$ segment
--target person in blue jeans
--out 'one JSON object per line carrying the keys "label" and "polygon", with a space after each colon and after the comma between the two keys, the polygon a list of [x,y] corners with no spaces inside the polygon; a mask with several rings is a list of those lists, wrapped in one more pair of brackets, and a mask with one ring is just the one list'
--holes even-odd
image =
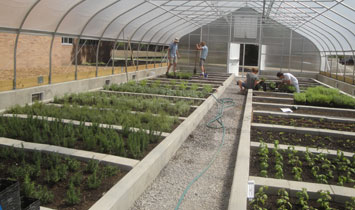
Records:
{"label": "person in blue jeans", "polygon": [[208,76],[208,75],[205,70],[204,65],[205,62],[208,54],[208,48],[206,44],[206,42],[202,41],[201,43],[197,44],[196,43],[196,48],[197,50],[201,50],[200,62],[201,76],[203,76],[205,78],[209,77]]}
{"label": "person in blue jeans", "polygon": [[174,77],[175,75],[177,63],[177,59],[180,58],[180,53],[179,55],[178,47],[179,39],[177,38],[175,38],[173,42],[173,43],[170,44],[168,50],[168,58],[169,62],[166,74],[167,76],[172,65],[175,67],[173,67]]}

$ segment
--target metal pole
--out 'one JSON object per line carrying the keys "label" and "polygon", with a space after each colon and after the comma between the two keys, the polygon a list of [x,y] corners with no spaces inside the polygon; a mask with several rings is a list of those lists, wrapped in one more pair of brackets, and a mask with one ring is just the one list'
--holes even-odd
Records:
{"label": "metal pole", "polygon": [[77,38],[76,46],[75,51],[75,80],[77,80],[78,68],[77,70],[78,59],[77,61],[78,51],[78,47],[80,42],[80,38]]}
{"label": "metal pole", "polygon": [[281,61],[280,68],[280,72],[282,72],[283,66],[283,61],[284,55],[283,57],[284,45],[284,34],[282,34],[282,41],[281,50],[282,48],[281,55]]}
{"label": "metal pole", "polygon": [[157,56],[156,56],[158,45],[155,45],[154,58],[154,68],[156,68],[156,62]]}
{"label": "metal pole", "polygon": [[[345,83],[346,79],[345,81],[346,72],[347,68],[346,70],[346,65],[344,62],[344,75],[343,73],[344,79],[343,80]],[[343,50],[344,55],[344,59],[345,59],[345,55],[346,55],[344,51]],[[338,65],[338,62],[337,63]],[[355,65],[355,64],[354,63],[354,65]]]}
{"label": "metal pole", "polygon": [[189,32],[188,37],[188,65],[190,65],[190,59],[191,51],[191,47],[190,44],[191,46],[190,34]]}
{"label": "metal pole", "polygon": [[[114,68],[115,54],[115,50],[116,49],[112,48],[112,75],[114,75]],[[116,44],[114,41],[113,46],[113,47],[117,46],[114,44]]]}
{"label": "metal pole", "polygon": [[246,49],[245,51],[246,45],[244,42],[243,47],[243,64],[242,71],[242,75],[244,78],[245,70],[245,53]]}
{"label": "metal pole", "polygon": [[[98,57],[96,57],[96,67],[95,76],[98,77]],[[98,53],[96,53],[96,56],[98,56]],[[98,45],[100,44],[99,42]]]}
{"label": "metal pole", "polygon": [[146,69],[148,69],[148,63],[149,53],[149,49],[150,45],[148,44],[147,43],[146,56]]}
{"label": "metal pole", "polygon": [[292,41],[293,37],[293,32],[290,28],[290,39],[289,54],[289,59],[288,70],[290,73],[291,65],[291,61],[292,51],[292,47],[293,39]]}
{"label": "metal pole", "polygon": [[[112,72],[114,73],[115,58],[116,44],[116,42],[114,42],[112,50]],[[98,51],[97,52],[98,54]]]}
{"label": "metal pole", "polygon": [[[259,44],[258,60],[258,66],[259,74],[260,74],[262,70],[261,69],[261,61],[262,45],[262,38],[263,22],[263,17],[260,18],[259,35],[259,41],[258,46]],[[264,1],[264,7],[265,5],[265,0]]]}
{"label": "metal pole", "polygon": [[17,71],[16,73],[17,67],[17,49],[19,37],[23,26],[27,18],[33,9],[40,1],[41,0],[37,0],[31,7],[27,12],[23,19],[22,20],[16,35],[16,38],[14,48],[14,72],[13,85],[13,89],[16,89],[16,83]]}
{"label": "metal pole", "polygon": [[53,83],[52,82],[52,55],[53,45],[55,37],[56,34],[61,24],[66,16],[75,8],[86,0],[82,0],[80,1],[74,5],[68,10],[66,12],[61,18],[57,25],[55,30],[52,36],[50,47],[49,62],[49,84]]}
{"label": "metal pole", "polygon": [[302,50],[301,65],[301,74],[303,72],[303,68],[304,56],[304,37],[302,37]]}

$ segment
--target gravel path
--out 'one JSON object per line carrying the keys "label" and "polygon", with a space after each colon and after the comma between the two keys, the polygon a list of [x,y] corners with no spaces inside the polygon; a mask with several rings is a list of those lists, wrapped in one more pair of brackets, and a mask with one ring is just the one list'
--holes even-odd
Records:
{"label": "gravel path", "polygon": [[[131,210],[163,210],[167,209],[174,210],[180,197],[189,182],[206,167],[221,143],[222,129],[217,130],[207,128],[205,125],[208,121],[214,118],[217,112],[217,107],[215,105],[192,133],[150,186],[146,190],[135,203]],[[243,105],[245,96],[238,94],[239,90],[233,81],[220,98],[231,97],[237,105],[224,111],[223,121],[226,127],[225,143],[220,152],[216,160],[206,173],[196,182],[192,186],[186,195],[180,207],[180,210],[210,210],[227,209],[232,181],[240,129]]]}

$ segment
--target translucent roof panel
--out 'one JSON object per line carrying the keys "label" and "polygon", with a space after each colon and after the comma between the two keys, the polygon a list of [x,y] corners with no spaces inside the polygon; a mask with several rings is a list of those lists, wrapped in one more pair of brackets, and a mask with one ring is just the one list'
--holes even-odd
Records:
{"label": "translucent roof panel", "polygon": [[355,45],[355,0],[349,0],[215,0],[107,0],[101,1],[93,0],[0,0],[0,31],[29,33],[50,34],[86,38],[112,40],[127,40],[139,42],[167,44],[175,37],[180,37],[197,29],[213,21],[227,16],[236,10],[246,7],[256,10],[267,25],[268,19],[276,21],[312,40],[319,50],[332,54],[343,51],[347,53],[354,53]]}

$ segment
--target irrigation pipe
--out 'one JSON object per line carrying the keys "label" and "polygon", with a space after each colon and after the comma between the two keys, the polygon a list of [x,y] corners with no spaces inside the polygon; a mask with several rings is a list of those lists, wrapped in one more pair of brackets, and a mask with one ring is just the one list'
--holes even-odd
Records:
{"label": "irrigation pipe", "polygon": [[[185,196],[191,187],[199,178],[203,176],[205,172],[209,169],[216,159],[222,148],[224,144],[225,140],[225,135],[226,129],[222,120],[224,109],[231,107],[235,105],[234,101],[230,98],[226,98],[218,99],[212,94],[212,95],[217,102],[217,104],[218,112],[216,116],[206,124],[206,127],[213,129],[223,129],[222,140],[217,150],[208,164],[198,175],[194,177],[192,181],[189,183],[180,197],[178,202],[174,210],[178,210]],[[215,126],[211,125],[215,122],[216,122],[220,125]]]}

